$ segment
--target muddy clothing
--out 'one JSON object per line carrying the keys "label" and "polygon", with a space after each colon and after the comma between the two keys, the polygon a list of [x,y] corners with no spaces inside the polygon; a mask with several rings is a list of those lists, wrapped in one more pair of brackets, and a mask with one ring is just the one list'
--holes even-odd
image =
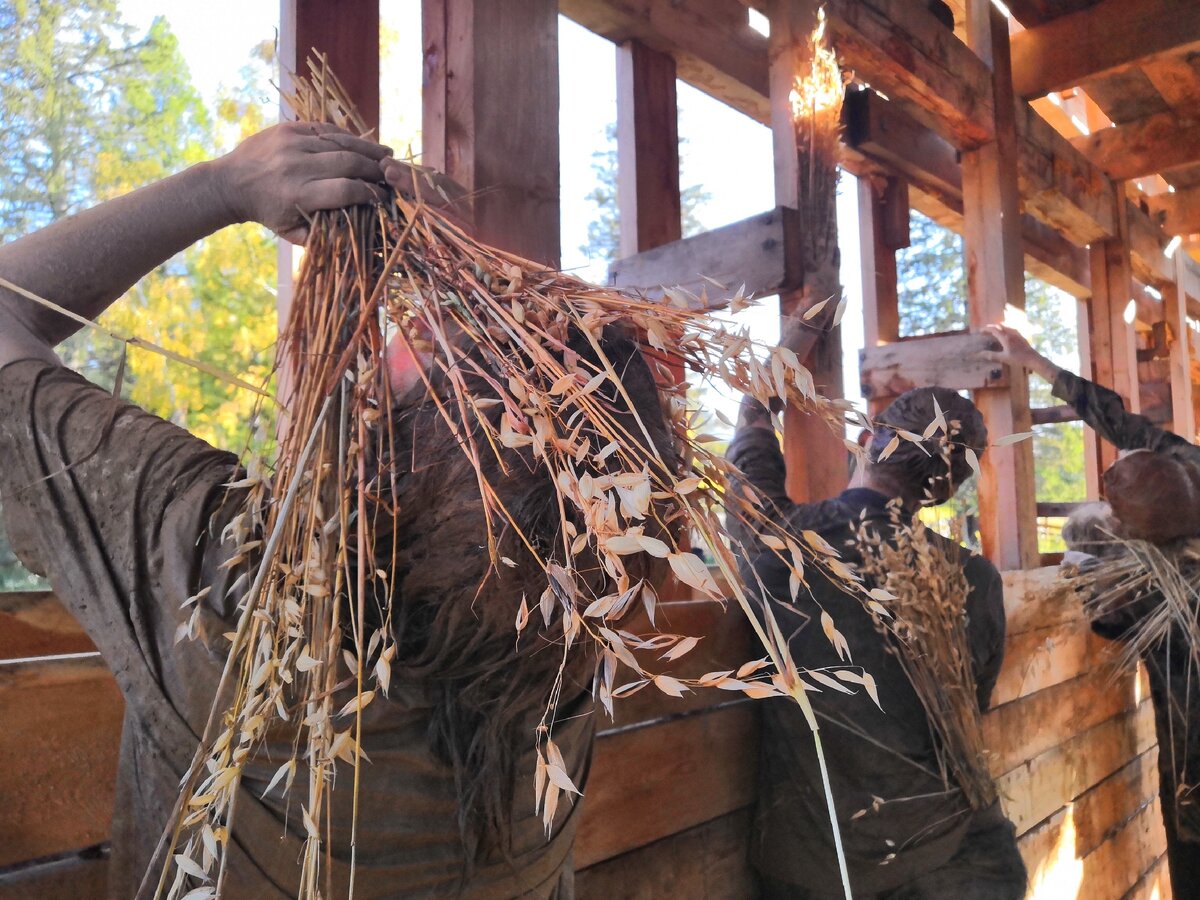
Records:
{"label": "muddy clothing", "polygon": [[[1200,881],[1200,719],[1200,699],[1196,699],[1198,670],[1190,657],[1188,642],[1175,628],[1172,634],[1141,656],[1149,677],[1158,745],[1160,800],[1168,843],[1168,860],[1176,896],[1186,896]],[[1129,636],[1149,610],[1162,601],[1157,592],[1148,592],[1122,608],[1092,618],[1092,630],[1106,639],[1120,641]]]}
{"label": "muddy clothing", "polygon": [[1180,436],[1155,425],[1143,416],[1127,412],[1121,397],[1113,391],[1065,370],[1061,370],[1052,387],[1053,396],[1071,405],[1084,421],[1101,437],[1122,450],[1146,449],[1177,457],[1185,462],[1200,465],[1200,448]]}
{"label": "muddy clothing", "polygon": [[[56,594],[85,627],[115,675],[127,701],[114,820],[109,895],[124,900],[136,895],[202,734],[225,657],[225,633],[234,629],[246,568],[221,569],[232,548],[220,538],[224,525],[243,508],[244,494],[222,486],[238,477],[235,457],[134,406],[117,400],[66,368],[26,359],[0,369],[0,496],[11,541],[25,566],[49,577]],[[430,734],[437,687],[434,678],[398,677],[394,667],[390,696],[363,711],[365,765],[358,830],[356,897],[564,898],[572,894],[570,856],[579,806],[561,805],[556,830],[548,842],[534,808],[533,729],[542,707],[537,702],[513,769],[510,860],[494,852],[477,861],[467,883],[454,770],[431,747]],[[269,736],[265,747],[247,766],[237,807],[228,876],[230,898],[295,897],[304,834],[299,807],[304,791],[285,798],[278,788],[260,799],[276,770],[290,756],[289,736]],[[451,588],[432,601],[470,602],[489,565],[476,485],[468,479],[445,487],[437,510],[424,506],[428,530],[408,534],[396,558],[410,569],[399,584],[419,593],[421,573],[452,573]],[[575,784],[586,783],[593,719],[583,686],[566,686],[555,734]],[[339,765],[340,782],[331,799],[334,896],[344,896],[349,857],[350,769]],[[176,641],[177,630],[192,610],[181,605],[206,585],[197,640]],[[465,511],[475,533],[471,541],[460,540]],[[532,491],[531,481],[518,472],[513,490]],[[512,611],[504,611],[506,641],[510,647]]]}
{"label": "muddy clothing", "polygon": [[[863,694],[853,697],[830,691],[808,695],[821,721],[821,732],[852,888],[856,897],[957,897],[966,900],[1016,900],[1025,894],[1025,870],[1016,849],[1013,829],[996,806],[974,815],[959,789],[948,790],[937,773],[936,749],[924,708],[900,665],[859,600],[816,572],[808,572],[813,598],[800,594],[797,613],[789,608],[789,571],[772,552],[741,560],[749,585],[761,580],[796,660],[809,669],[841,664],[821,627],[818,612],[827,610],[848,642],[854,661],[875,676],[882,710]],[[790,700],[764,701],[758,797],[751,857],[769,896],[836,898],[843,895],[818,763],[804,715]],[[888,498],[870,489],[851,489],[826,501],[796,505],[785,496],[785,463],[772,430],[743,427],[732,442],[728,455],[791,530],[813,529],[853,563],[862,560],[850,540],[862,516],[883,534],[889,529]],[[964,599],[980,709],[986,709],[1003,660],[1005,628],[1001,577],[988,561],[960,547],[970,594]],[[960,861],[988,859],[987,874],[974,872],[977,863]],[[934,878],[937,888],[921,889]]]}
{"label": "muddy clothing", "polygon": [[[1173,885],[1178,896],[1187,896],[1200,879],[1200,801],[1187,786],[1200,785],[1200,695],[1195,686],[1196,672],[1189,662],[1186,642],[1177,634],[1142,656],[1149,676],[1159,748],[1160,797],[1168,843],[1168,857]],[[1055,380],[1052,393],[1072,406],[1095,432],[1122,450],[1147,449],[1176,457],[1185,462],[1200,465],[1200,447],[1169,431],[1156,426],[1143,416],[1127,412],[1119,394],[1064,370]],[[1109,640],[1121,640],[1159,600],[1151,593],[1135,599],[1119,610],[1093,620],[1092,629]]]}

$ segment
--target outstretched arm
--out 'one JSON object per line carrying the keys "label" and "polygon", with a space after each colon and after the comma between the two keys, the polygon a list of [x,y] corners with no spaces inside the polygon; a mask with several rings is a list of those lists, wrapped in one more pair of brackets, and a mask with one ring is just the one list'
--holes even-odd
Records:
{"label": "outstretched arm", "polygon": [[1024,336],[1011,327],[1003,325],[989,325],[982,330],[997,340],[1001,349],[997,351],[983,351],[979,353],[980,358],[1010,365],[1019,366],[1040,376],[1052,385],[1063,370],[1049,359],[1036,351]]}
{"label": "outstretched arm", "polygon": [[[369,202],[383,196],[385,147],[330,126],[307,123],[284,123],[252,136],[226,156],[190,168],[167,179],[67,218],[0,248],[0,278],[93,320],[140,278],[184,248],[229,224],[258,221],[289,241],[301,242],[306,234],[306,213]],[[25,357],[57,361],[52,348],[80,328],[77,323],[0,286],[0,366]]]}
{"label": "outstretched arm", "polygon": [[999,341],[1002,350],[980,352],[979,357],[994,361],[1023,367],[1040,375],[1051,383],[1053,395],[1072,406],[1082,419],[1103,438],[1122,450],[1147,449],[1171,453],[1200,463],[1200,450],[1185,438],[1158,427],[1143,416],[1128,412],[1121,397],[1115,392],[1058,366],[1034,350],[1023,336],[1007,326],[991,325],[984,330]]}

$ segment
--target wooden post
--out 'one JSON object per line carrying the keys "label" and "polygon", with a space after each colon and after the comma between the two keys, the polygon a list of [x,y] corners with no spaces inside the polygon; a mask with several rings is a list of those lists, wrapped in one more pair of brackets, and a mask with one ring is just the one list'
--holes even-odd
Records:
{"label": "wooden post", "polygon": [[[281,85],[285,97],[292,91],[292,75],[308,75],[307,61],[316,53],[324,54],[333,72],[343,85],[367,125],[377,137],[380,111],[379,92],[380,69],[379,0],[342,0],[336,4],[327,0],[281,0],[279,45]],[[277,255],[277,309],[279,328],[285,327],[290,311],[296,250],[290,243],[279,240]],[[291,383],[288,361],[283,359],[278,361],[277,395],[281,403],[276,435],[281,439],[287,422],[285,411]],[[292,119],[291,111],[284,103],[281,107],[281,119]]]}
{"label": "wooden post", "polygon": [[[1022,309],[1025,305],[1023,259],[1016,160],[1017,148],[1007,21],[989,0],[970,0],[967,9],[968,44],[992,69],[996,139],[962,155],[964,222],[970,324],[974,330],[1002,320],[1006,303]],[[1006,447],[991,447],[982,457],[978,493],[981,537],[984,553],[1001,569],[1026,568],[1037,564],[1036,515],[1032,445],[1028,440]],[[999,436],[1030,430],[1027,375],[1013,370],[1009,387],[976,391],[975,401],[984,415],[993,444]]]}
{"label": "wooden post", "polygon": [[[617,46],[617,147],[618,153],[617,198],[619,233],[619,257],[625,258],[680,240],[682,236],[682,220],[675,60],[671,56],[655,51],[635,39]],[[678,384],[685,378],[682,358],[672,353],[655,372],[661,383]]]}
{"label": "wooden post", "polygon": [[1177,274],[1176,283],[1162,288],[1165,318],[1173,334],[1170,350],[1172,413],[1172,430],[1189,441],[1195,441],[1196,429],[1191,362],[1190,332],[1187,316],[1187,296],[1183,268],[1183,253],[1177,250],[1175,259]]}
{"label": "wooden post", "polygon": [[[769,43],[769,81],[774,153],[776,200],[779,205],[794,207],[799,206],[798,161],[790,98],[795,75],[809,63],[808,39],[815,27],[818,3],[812,0],[775,0],[771,7],[771,33]],[[786,409],[784,419],[784,453],[787,465],[789,495],[798,503],[822,499],[840,492],[848,481],[849,461],[843,438],[818,419],[793,408]],[[781,294],[782,335],[787,336],[789,319],[802,314],[807,305],[834,296],[830,303],[836,303],[841,293],[838,275],[838,255],[836,248],[819,272],[804,272],[805,288]],[[828,397],[843,397],[841,327],[822,335],[805,363],[811,372],[819,392]]]}
{"label": "wooden post", "polygon": [[658,52],[635,40],[617,46],[617,141],[618,157],[617,200],[620,237],[619,257],[627,257],[681,239],[682,221],[677,122],[676,67],[673,57]]}
{"label": "wooden post", "polygon": [[[1100,496],[1100,459],[1098,447],[1098,437],[1091,428],[1084,427],[1084,467],[1086,496],[1088,500],[1098,500]],[[1077,315],[1077,336],[1080,352],[1080,372],[1086,375],[1093,375],[1091,316],[1090,300],[1078,299],[1076,303]]]}
{"label": "wooden post", "polygon": [[470,197],[475,231],[480,240],[556,268],[560,260],[559,102],[557,8],[555,0],[422,0],[424,73],[423,84],[423,162],[445,173],[464,188]]}
{"label": "wooden post", "polygon": [[[1131,268],[1129,252],[1127,206],[1122,201],[1118,205],[1116,234],[1108,239],[1094,243],[1089,249],[1091,269],[1092,295],[1090,322],[1092,377],[1098,383],[1114,390],[1122,396],[1129,411],[1136,412],[1141,408],[1137,382],[1136,351],[1132,326],[1125,321],[1125,312],[1133,296]],[[1098,465],[1101,473],[1117,458],[1117,449],[1103,440],[1098,445]],[[1123,186],[1117,184],[1117,196],[1124,198]]]}
{"label": "wooden post", "polygon": [[896,251],[909,245],[908,226],[909,207],[907,181],[896,176],[878,180],[868,177],[858,178],[860,251],[861,257],[865,346],[871,347],[900,340]]}

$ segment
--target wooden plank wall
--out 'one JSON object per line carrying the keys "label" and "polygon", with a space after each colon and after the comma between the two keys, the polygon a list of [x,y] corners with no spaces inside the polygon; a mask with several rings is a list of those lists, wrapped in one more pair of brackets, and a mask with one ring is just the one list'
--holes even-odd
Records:
{"label": "wooden plank wall", "polygon": [[[985,726],[992,766],[1030,871],[1030,898],[1088,897],[1109,900],[1170,896],[1158,802],[1153,718],[1144,677],[1113,674],[1108,645],[1090,634],[1073,596],[1056,580],[1056,569],[1042,569],[1005,574],[1009,634],[1006,661]],[[675,699],[646,690],[618,705],[616,721],[602,725],[576,853],[580,898],[750,898],[754,887],[746,856],[759,740],[755,702],[715,691]],[[100,885],[106,857],[98,848],[108,832],[122,706],[115,684],[96,657],[4,664],[4,660],[37,655],[86,652],[90,644],[51,596],[22,594],[0,598],[0,784],[0,900],[59,896],[63,885]],[[675,673],[686,676],[737,664],[760,655],[735,607],[724,613],[716,604],[684,601],[661,605],[662,622],[672,631],[707,636]]]}

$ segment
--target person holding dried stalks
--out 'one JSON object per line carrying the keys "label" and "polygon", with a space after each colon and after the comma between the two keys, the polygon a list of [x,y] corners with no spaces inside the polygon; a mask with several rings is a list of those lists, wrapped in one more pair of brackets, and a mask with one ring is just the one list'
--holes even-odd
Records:
{"label": "person holding dried stalks", "polygon": [[[808,586],[797,585],[781,558],[751,534],[742,534],[744,576],[770,605],[816,693],[808,694],[819,721],[853,896],[857,898],[1015,900],[1024,896],[1026,877],[1011,825],[1003,815],[983,759],[979,714],[987,708],[1003,659],[1005,625],[1000,574],[988,561],[924,528],[915,517],[921,506],[947,501],[972,473],[971,455],[983,452],[987,439],[981,415],[969,401],[944,387],[907,391],[879,416],[849,488],[834,498],[797,505],[785,493],[786,466],[769,412],[757,401],[747,397],[728,456],[765,502],[769,514],[800,539],[828,542],[862,573],[873,600],[867,602],[817,573],[808,573]],[[765,898],[842,898],[832,830],[804,717],[796,706],[769,699],[764,707],[752,857]],[[848,687],[820,672],[851,661],[862,668],[866,696],[843,696]]]}
{"label": "person holding dried stalks", "polygon": [[1006,326],[989,326],[1000,348],[983,354],[985,359],[1021,367],[1051,382],[1054,395],[1072,406],[1086,424],[1124,453],[1102,474],[1107,503],[1090,504],[1074,512],[1062,530],[1069,552],[1067,571],[1076,578],[1093,631],[1120,644],[1127,664],[1140,659],[1148,671],[1157,732],[1160,793],[1171,877],[1177,896],[1191,896],[1200,880],[1200,695],[1196,690],[1200,661],[1200,448],[1184,437],[1157,426],[1144,416],[1128,413],[1119,394],[1060,367],[1034,349],[1020,333]]}
{"label": "person holding dried stalks", "polygon": [[[382,554],[367,570],[388,579],[395,620],[366,622],[387,640],[369,648],[381,698],[358,697],[350,719],[361,713],[366,788],[351,791],[357,747],[342,742],[326,748],[346,780],[314,823],[285,784],[308,782],[306,761],[297,761],[286,724],[305,717],[305,708],[279,709],[281,721],[243,763],[234,827],[203,827],[192,853],[165,854],[177,796],[204,732],[259,544],[245,516],[248,482],[234,457],[112,395],[63,367],[53,347],[100,314],[146,273],[197,240],[231,223],[254,220],[294,243],[303,241],[314,211],[387,201],[388,188],[413,190],[413,170],[390,159],[387,148],[329,125],[289,122],[249,138],[230,154],[91,209],[0,248],[0,397],[0,499],[14,549],[30,570],[47,575],[57,596],[82,623],[118,679],[126,704],[108,889],[111,897],[214,896],[212,861],[219,855],[225,898],[296,897],[303,874],[309,895],[345,896],[352,877],[355,897],[565,898],[572,895],[571,849],[579,815],[565,794],[550,828],[534,810],[533,734],[561,661],[548,629],[514,647],[513,618],[525,593],[536,599],[546,581],[515,536],[515,528],[550,546],[559,528],[555,492],[524,451],[507,454],[510,472],[487,471],[509,505],[514,526],[497,543],[514,568],[492,573],[476,475],[450,430],[427,398],[423,363],[400,349],[388,355],[396,438],[384,499],[396,533],[375,535]],[[564,669],[549,765],[581,789],[585,783],[591,751],[590,661],[582,653]],[[623,389],[665,446],[657,389],[633,342],[606,329],[604,350],[623,375]],[[303,873],[306,833],[332,835]],[[587,359],[594,350],[579,337],[565,351]],[[58,301],[55,312],[27,295]],[[368,596],[367,617],[384,606]],[[301,655],[298,673],[318,664]],[[188,811],[208,800],[191,794]],[[235,746],[255,746],[230,732]]]}

